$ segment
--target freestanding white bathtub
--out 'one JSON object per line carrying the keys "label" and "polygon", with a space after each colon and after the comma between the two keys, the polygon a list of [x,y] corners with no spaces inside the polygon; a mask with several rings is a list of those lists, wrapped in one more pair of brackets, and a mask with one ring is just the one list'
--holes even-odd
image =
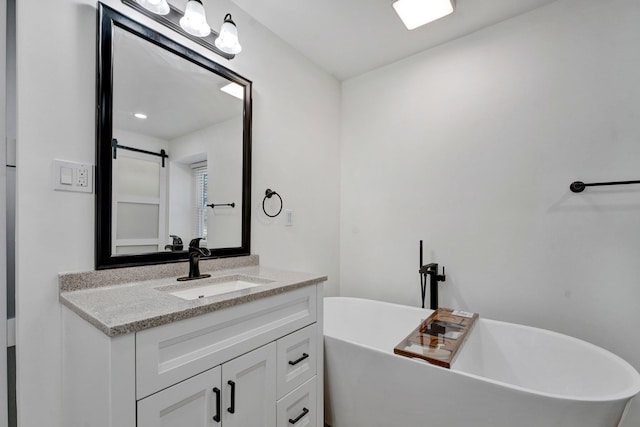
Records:
{"label": "freestanding white bathtub", "polygon": [[574,338],[545,330],[480,318],[449,370],[422,361],[393,354],[393,348],[433,311],[364,299],[335,297],[324,299],[325,369],[325,422],[334,427],[617,427],[629,400],[640,391],[640,375],[632,366],[617,356],[601,348]]}

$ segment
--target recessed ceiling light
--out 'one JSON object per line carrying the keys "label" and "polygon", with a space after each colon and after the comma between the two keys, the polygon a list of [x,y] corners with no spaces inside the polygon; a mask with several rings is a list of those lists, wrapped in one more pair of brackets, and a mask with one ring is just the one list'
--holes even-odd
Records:
{"label": "recessed ceiling light", "polygon": [[133,116],[139,119],[147,119],[147,115],[143,113],[134,113]]}
{"label": "recessed ceiling light", "polygon": [[452,13],[455,7],[454,0],[397,0],[393,2],[393,7],[403,22],[407,29],[411,30],[448,15]]}
{"label": "recessed ceiling light", "polygon": [[244,87],[234,82],[233,82],[221,87],[220,90],[237,98],[241,100],[244,98]]}

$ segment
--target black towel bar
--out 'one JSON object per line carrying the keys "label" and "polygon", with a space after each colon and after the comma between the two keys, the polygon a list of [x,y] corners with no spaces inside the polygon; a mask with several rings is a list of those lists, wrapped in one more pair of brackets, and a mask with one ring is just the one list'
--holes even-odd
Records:
{"label": "black towel bar", "polygon": [[600,186],[621,185],[636,184],[640,184],[640,180],[635,180],[633,181],[623,181],[611,182],[589,183],[585,183],[581,181],[576,181],[570,184],[570,190],[575,193],[578,193],[584,191],[586,187],[595,186]]}
{"label": "black towel bar", "polygon": [[212,203],[205,206],[207,206],[212,208],[212,209],[217,207],[228,206],[232,208],[236,207],[235,206],[235,203],[217,204]]}

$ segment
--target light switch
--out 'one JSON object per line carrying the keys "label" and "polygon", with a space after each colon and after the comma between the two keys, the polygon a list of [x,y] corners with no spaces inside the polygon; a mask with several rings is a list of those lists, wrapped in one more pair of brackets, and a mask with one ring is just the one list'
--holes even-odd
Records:
{"label": "light switch", "polygon": [[67,185],[72,185],[73,183],[73,169],[69,167],[62,166],[60,169],[60,184]]}
{"label": "light switch", "polygon": [[54,190],[90,193],[93,193],[93,165],[53,159],[53,173],[52,182]]}

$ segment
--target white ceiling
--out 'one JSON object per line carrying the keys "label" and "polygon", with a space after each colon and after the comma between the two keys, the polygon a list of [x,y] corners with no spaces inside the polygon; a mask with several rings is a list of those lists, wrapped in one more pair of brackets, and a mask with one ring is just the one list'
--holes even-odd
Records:
{"label": "white ceiling", "polygon": [[[225,78],[167,51],[116,26],[114,40],[113,93],[113,127],[170,141],[177,138],[235,117],[242,123],[243,102],[221,91],[220,88],[229,82]],[[132,115],[137,112],[143,112],[149,117],[145,120],[139,120]]]}
{"label": "white ceiling", "polygon": [[242,9],[277,35],[317,64],[341,80],[353,77],[427,49],[553,2],[554,0],[457,0],[454,14],[411,31],[406,29],[392,8],[392,0],[232,0]]}

